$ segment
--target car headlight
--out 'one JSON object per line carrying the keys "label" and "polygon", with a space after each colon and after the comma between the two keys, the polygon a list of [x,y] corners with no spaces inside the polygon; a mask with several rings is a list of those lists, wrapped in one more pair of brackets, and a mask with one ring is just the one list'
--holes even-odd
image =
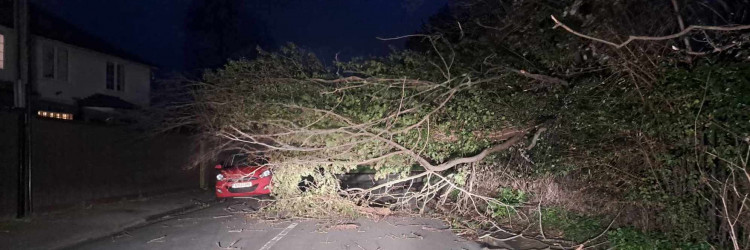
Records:
{"label": "car headlight", "polygon": [[225,178],[224,177],[222,174],[221,174],[217,174],[216,179],[220,181]]}
{"label": "car headlight", "polygon": [[265,170],[264,173],[263,171],[259,177],[262,178],[266,177],[271,175],[271,171],[269,170]]}

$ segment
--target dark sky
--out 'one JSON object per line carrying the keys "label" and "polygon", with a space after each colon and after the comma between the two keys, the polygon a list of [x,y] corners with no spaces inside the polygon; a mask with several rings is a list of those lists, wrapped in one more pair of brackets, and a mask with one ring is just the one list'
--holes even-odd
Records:
{"label": "dark sky", "polygon": [[[448,0],[249,0],[237,0],[244,2],[249,14],[266,25],[266,29],[277,44],[288,42],[293,42],[318,54],[328,63],[337,51],[344,59],[354,56],[383,55],[387,53],[389,43],[378,40],[374,37],[390,37],[414,33],[432,15],[446,4]],[[164,69],[182,69],[185,57],[183,47],[186,38],[185,21],[191,0],[33,0],[34,3],[85,31],[101,38]],[[401,47],[404,42],[395,42],[396,47]]]}

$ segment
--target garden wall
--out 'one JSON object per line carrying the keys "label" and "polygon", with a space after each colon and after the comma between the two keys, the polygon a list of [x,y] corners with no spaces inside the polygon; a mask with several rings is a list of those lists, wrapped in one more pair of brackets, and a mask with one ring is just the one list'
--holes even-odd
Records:
{"label": "garden wall", "polygon": [[[59,120],[35,119],[32,124],[33,133],[32,188],[34,211],[47,211],[88,202],[155,194],[166,192],[199,187],[199,173],[197,168],[186,170],[189,166],[189,158],[197,149],[195,140],[189,136],[176,134],[169,134],[157,136],[148,136],[143,132],[134,131],[122,126],[108,126]],[[11,217],[15,214],[17,186],[17,122],[17,115],[3,114],[0,118],[0,155],[2,183],[0,196],[2,217]]]}

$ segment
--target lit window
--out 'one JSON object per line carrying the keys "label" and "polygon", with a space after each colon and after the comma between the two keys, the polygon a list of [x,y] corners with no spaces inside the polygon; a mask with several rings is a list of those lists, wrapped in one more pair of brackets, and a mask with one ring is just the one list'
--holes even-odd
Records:
{"label": "lit window", "polygon": [[0,34],[0,69],[4,69],[4,49],[5,44],[4,35],[2,34]]}
{"label": "lit window", "polygon": [[44,111],[37,111],[37,115],[41,117],[58,119],[67,120],[73,120],[73,114],[65,113],[54,112]]}

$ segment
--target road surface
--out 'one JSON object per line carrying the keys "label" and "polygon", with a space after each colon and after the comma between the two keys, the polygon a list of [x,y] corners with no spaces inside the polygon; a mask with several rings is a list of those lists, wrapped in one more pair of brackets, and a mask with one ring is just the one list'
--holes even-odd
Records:
{"label": "road surface", "polygon": [[478,243],[462,239],[453,234],[442,221],[423,218],[388,217],[379,221],[363,219],[337,224],[316,220],[267,221],[250,218],[246,213],[252,211],[253,204],[248,200],[231,200],[226,202],[215,204],[205,209],[163,220],[156,223],[122,232],[112,236],[80,244],[70,249],[196,249],[234,249],[238,250],[303,249],[307,250],[324,249],[354,249],[358,250],[395,249],[483,249]]}

